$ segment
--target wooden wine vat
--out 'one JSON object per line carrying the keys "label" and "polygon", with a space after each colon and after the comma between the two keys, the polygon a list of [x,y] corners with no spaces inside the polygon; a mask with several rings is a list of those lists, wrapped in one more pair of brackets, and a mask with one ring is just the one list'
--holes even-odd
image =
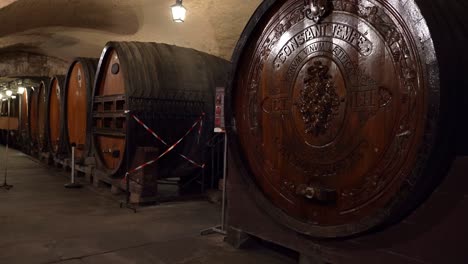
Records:
{"label": "wooden wine vat", "polygon": [[[178,155],[180,153],[200,163],[203,163],[203,151],[205,144],[212,135],[213,127],[214,90],[225,83],[229,65],[227,61],[195,50],[157,43],[125,42],[109,42],[104,49],[98,67],[93,95],[93,146],[98,171],[112,177],[122,177],[129,171],[155,158],[184,136],[194,123],[203,118],[203,127],[197,126],[197,130],[190,133],[171,151],[156,163],[137,172],[139,184],[154,187],[154,183],[157,178],[174,177],[184,178],[200,169]],[[168,145],[157,139],[131,116],[134,115],[161,137]]]}
{"label": "wooden wine vat", "polygon": [[8,103],[6,99],[5,100],[1,99],[0,102],[0,116],[8,116]]}
{"label": "wooden wine vat", "polygon": [[31,149],[35,152],[45,152],[47,144],[46,131],[46,126],[47,104],[46,100],[50,82],[49,80],[45,80],[40,82],[39,86],[32,92],[31,99],[31,106],[29,109],[30,127],[31,145]]}
{"label": "wooden wine vat", "polygon": [[[311,237],[332,238],[356,235],[399,222],[425,200],[441,181],[453,159],[456,147],[454,140],[467,141],[455,135],[466,130],[466,125],[454,117],[467,112],[462,102],[467,100],[467,82],[461,78],[468,70],[462,58],[466,58],[465,46],[467,33],[463,23],[461,3],[454,1],[407,1],[353,0],[331,1],[278,0],[264,1],[251,19],[240,39],[233,56],[234,71],[228,93],[226,110],[231,155],[230,174],[230,225],[253,234],[261,233],[264,238],[288,246],[288,241],[299,234]],[[252,200],[259,210],[275,223],[281,235],[259,231],[263,226],[261,218],[245,217],[251,214],[241,209],[245,206],[252,207]],[[299,250],[297,241],[289,245]],[[445,28],[459,28],[453,31]]]}
{"label": "wooden wine vat", "polygon": [[[18,116],[19,110],[18,112],[19,103],[18,98],[12,99],[4,100],[6,101],[1,100],[0,103],[0,130],[8,130],[17,131],[19,126],[18,121]],[[7,105],[10,103],[10,106]],[[10,110],[7,108],[10,107]]]}
{"label": "wooden wine vat", "polygon": [[54,157],[58,157],[64,154],[65,150],[64,141],[63,129],[64,123],[64,95],[63,91],[64,87],[65,76],[53,76],[50,82],[50,86],[47,93],[46,98],[46,114],[45,125],[46,130],[45,132],[48,149],[53,156]]}
{"label": "wooden wine vat", "polygon": [[0,130],[6,130],[17,131],[19,126],[17,117],[11,117],[9,118],[5,116],[4,117],[0,117]]}
{"label": "wooden wine vat", "polygon": [[16,97],[12,98],[14,97],[3,100],[0,101],[0,143],[5,144],[8,142],[9,147],[17,147],[19,123],[18,115],[19,111],[19,99]]}
{"label": "wooden wine vat", "polygon": [[20,103],[19,120],[19,136],[22,143],[21,145],[23,145],[30,141],[29,128],[29,110],[31,99],[31,90],[30,88],[26,88],[23,93],[24,94],[18,94],[19,99]]}
{"label": "wooden wine vat", "polygon": [[19,111],[18,115],[19,117],[18,140],[18,146],[22,151],[26,153],[30,153],[32,145],[31,128],[31,123],[30,114],[33,101],[33,95],[42,81],[48,82],[50,78],[48,77],[28,77],[24,79],[18,79],[21,85],[24,89],[22,94],[18,93],[17,96],[19,100]]}
{"label": "wooden wine vat", "polygon": [[75,159],[77,163],[83,163],[87,157],[91,156],[91,147],[92,125],[91,111],[92,107],[92,92],[98,59],[90,58],[78,58],[73,61],[69,68],[65,82],[64,89],[64,137],[65,147],[69,156],[71,156],[71,148],[73,144],[76,147],[75,152]]}
{"label": "wooden wine vat", "polygon": [[41,86],[45,85],[41,82],[37,88],[31,90],[30,97],[31,97],[30,101],[30,105],[28,109],[29,125],[29,129],[30,145],[29,147],[31,151],[35,151],[37,146],[36,144],[38,135],[37,128],[38,130],[37,115],[38,111],[37,110],[37,100],[38,92]]}
{"label": "wooden wine vat", "polygon": [[[1,111],[0,112],[0,116],[8,117],[6,116],[8,116],[17,118],[19,115],[19,100],[17,96],[14,97],[16,98],[11,98],[5,99],[0,101],[0,107]],[[10,102],[10,106],[9,107],[8,102]],[[10,108],[10,109],[7,108],[11,107]]]}

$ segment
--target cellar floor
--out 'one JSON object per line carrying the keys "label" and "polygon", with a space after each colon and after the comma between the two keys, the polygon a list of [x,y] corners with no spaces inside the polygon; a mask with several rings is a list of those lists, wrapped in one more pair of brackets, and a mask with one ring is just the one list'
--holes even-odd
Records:
{"label": "cellar floor", "polygon": [[[237,250],[223,242],[223,237],[219,235],[199,236],[200,230],[216,225],[219,220],[219,209],[216,205],[203,201],[171,203],[141,208],[136,214],[127,209],[121,209],[117,199],[111,195],[109,190],[100,190],[90,186],[80,189],[66,189],[62,186],[67,182],[67,174],[60,170],[46,167],[20,152],[13,150],[8,154],[8,183],[14,185],[13,189],[6,191],[0,189],[0,263],[61,263],[65,264],[96,263],[155,263],[159,264],[172,263],[196,264],[207,263],[230,263],[234,264],[261,263],[275,264],[284,263],[296,263],[293,259],[277,253],[260,245],[255,245],[249,249]],[[0,145],[0,185],[3,181],[5,163],[5,149]]]}

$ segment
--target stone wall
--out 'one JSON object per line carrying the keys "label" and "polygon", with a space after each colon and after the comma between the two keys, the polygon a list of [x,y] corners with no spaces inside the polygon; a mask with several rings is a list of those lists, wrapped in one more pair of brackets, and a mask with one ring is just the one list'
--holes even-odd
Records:
{"label": "stone wall", "polygon": [[11,52],[9,53],[0,54],[0,77],[29,76],[51,76],[59,74],[63,75],[66,74],[68,67],[70,62],[55,58],[31,53],[23,52]]}

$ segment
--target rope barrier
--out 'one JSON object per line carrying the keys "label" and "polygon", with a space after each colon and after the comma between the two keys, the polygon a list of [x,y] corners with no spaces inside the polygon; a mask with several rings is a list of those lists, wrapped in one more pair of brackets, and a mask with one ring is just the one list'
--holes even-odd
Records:
{"label": "rope barrier", "polygon": [[[199,123],[200,125],[198,132],[200,137],[203,123],[203,119],[206,113],[203,113],[199,118],[185,134],[171,146],[166,142],[153,130],[146,125],[146,124],[133,114],[131,114],[132,118],[143,127],[144,127],[146,131],[153,135],[155,138],[168,147],[164,152],[154,159],[147,162],[129,171],[125,175],[124,180],[126,181],[129,175],[150,165],[156,162],[170,152],[186,138],[194,129]],[[199,164],[186,156],[182,154],[178,153],[178,155],[187,161],[195,166],[200,168],[204,168],[206,164]]]}

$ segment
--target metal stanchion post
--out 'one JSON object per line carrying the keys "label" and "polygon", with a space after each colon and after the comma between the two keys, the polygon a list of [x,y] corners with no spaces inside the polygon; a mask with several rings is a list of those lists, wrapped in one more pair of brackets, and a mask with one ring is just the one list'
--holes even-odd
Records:
{"label": "metal stanchion post", "polygon": [[83,186],[80,184],[75,182],[75,144],[72,144],[72,153],[71,170],[71,183],[65,185],[66,188],[80,188]]}
{"label": "metal stanchion post", "polygon": [[221,223],[221,230],[225,235],[226,233],[225,219],[226,203],[226,196],[227,176],[227,154],[228,144],[227,133],[224,133],[224,148],[223,167],[223,182],[222,201],[222,213],[221,218],[222,216]]}
{"label": "metal stanchion post", "polygon": [[204,194],[205,192],[205,168],[202,168],[202,173],[201,171],[202,175],[200,176],[202,176],[201,185],[201,193]]}
{"label": "metal stanchion post", "polygon": [[212,234],[217,233],[225,235],[227,234],[226,227],[225,219],[226,207],[226,199],[227,167],[227,133],[224,133],[224,154],[223,158],[224,162],[223,167],[223,183],[222,198],[221,219],[221,224],[217,226],[206,229],[201,231],[201,235],[208,235]]}
{"label": "metal stanchion post", "polygon": [[[224,117],[225,97],[225,87],[216,87],[215,101],[214,132],[217,133],[224,133],[223,169],[223,180],[222,197],[221,220],[221,225],[207,229],[201,231],[201,235],[206,235],[216,233],[227,235],[226,224],[226,216],[225,218],[226,210],[226,197],[227,175],[227,149],[228,145],[227,142],[228,140]],[[219,160],[219,156],[218,154],[216,162],[220,161]]]}

